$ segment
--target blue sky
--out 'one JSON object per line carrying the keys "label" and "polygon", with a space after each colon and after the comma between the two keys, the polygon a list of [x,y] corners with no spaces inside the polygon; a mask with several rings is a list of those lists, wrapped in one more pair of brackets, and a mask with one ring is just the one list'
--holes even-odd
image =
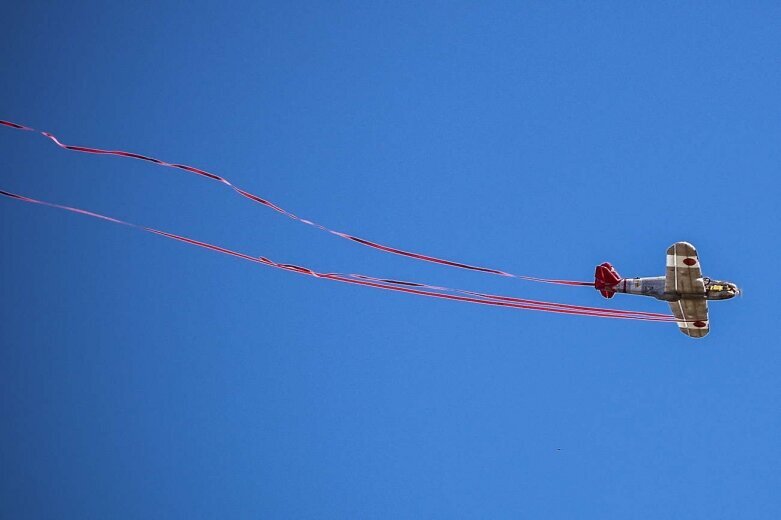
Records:
{"label": "blue sky", "polygon": [[[777,294],[780,109],[779,4],[772,2],[629,5],[615,3],[274,3],[194,1],[123,4],[19,2],[6,6],[0,25],[0,117],[53,132],[68,143],[129,150],[206,168],[301,215],[360,236],[422,252],[535,276],[589,279],[596,264],[609,259],[626,277],[662,274],[665,248],[681,239],[697,245],[707,275],[737,281],[747,294],[741,299],[711,305],[712,334],[701,342],[687,339],[671,325],[561,316],[451,303],[330,283],[284,273],[91,219],[7,200],[1,201],[0,408],[0,518],[779,518],[781,447]],[[0,128],[0,189],[81,207],[255,254],[327,271],[358,272],[586,305],[604,304],[592,289],[541,286],[419,263],[375,252],[292,222],[209,181],[136,161],[67,153],[35,135]],[[666,311],[661,302],[619,296],[609,303],[628,309]]]}

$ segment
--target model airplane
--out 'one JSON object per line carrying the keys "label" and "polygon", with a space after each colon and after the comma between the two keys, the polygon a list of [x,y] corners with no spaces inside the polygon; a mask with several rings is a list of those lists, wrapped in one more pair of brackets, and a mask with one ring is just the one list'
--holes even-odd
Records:
{"label": "model airplane", "polygon": [[677,242],[667,249],[666,276],[623,279],[608,261],[596,267],[595,287],[606,298],[612,298],[615,293],[622,293],[648,296],[668,302],[681,332],[691,337],[698,338],[704,337],[709,331],[708,308],[707,300],[723,300],[732,298],[741,293],[736,284],[730,282],[714,280],[703,276],[696,250],[692,245],[686,242]]}

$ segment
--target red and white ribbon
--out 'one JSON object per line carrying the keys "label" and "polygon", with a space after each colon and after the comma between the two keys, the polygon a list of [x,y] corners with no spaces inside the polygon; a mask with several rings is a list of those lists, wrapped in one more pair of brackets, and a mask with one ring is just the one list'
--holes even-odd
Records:
{"label": "red and white ribbon", "polygon": [[293,220],[303,223],[334,235],[377,250],[418,260],[468,270],[481,272],[506,277],[541,283],[574,286],[594,286],[593,282],[544,278],[515,274],[494,268],[478,266],[409,251],[361,238],[351,234],[329,228],[313,221],[300,217],[289,211],[267,200],[238,187],[222,176],[188,165],[168,162],[150,156],[119,150],[110,150],[65,144],[52,134],[44,131],[38,131],[29,127],[8,121],[0,120],[0,125],[19,130],[37,132],[48,138],[60,148],[77,152],[99,155],[109,155],[142,160],[166,167],[186,171],[224,184],[243,197],[265,206]]}
{"label": "red and white ribbon", "polygon": [[496,295],[404,281],[378,278],[357,274],[323,273],[304,267],[291,264],[279,263],[262,256],[253,256],[216,245],[149,227],[135,224],[108,216],[78,208],[44,201],[1,190],[0,195],[19,201],[63,210],[130,227],[171,239],[263,265],[316,278],[392,291],[476,304],[561,314],[644,321],[667,322],[677,321],[674,316],[665,314],[582,306]]}

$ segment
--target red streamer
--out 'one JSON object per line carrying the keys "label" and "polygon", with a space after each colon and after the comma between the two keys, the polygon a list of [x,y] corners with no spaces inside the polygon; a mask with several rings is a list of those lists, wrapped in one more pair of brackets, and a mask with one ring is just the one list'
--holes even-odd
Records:
{"label": "red streamer", "polygon": [[20,201],[60,209],[127,226],[168,238],[271,267],[317,278],[399,292],[476,304],[572,315],[588,316],[606,318],[666,322],[676,321],[674,316],[665,314],[581,306],[487,294],[411,282],[377,278],[356,274],[320,273],[305,267],[275,262],[265,257],[257,257],[161,230],[135,224],[104,215],[74,207],[52,203],[0,190],[0,195]]}
{"label": "red streamer", "polygon": [[[296,221],[303,223],[334,235],[377,250],[418,260],[458,268],[529,281],[552,284],[575,286],[594,286],[592,282],[542,278],[515,274],[492,268],[477,266],[404,250],[375,242],[346,233],[328,228],[320,224],[300,217],[267,200],[242,189],[234,185],[225,178],[198,168],[183,164],[171,163],[152,157],[120,150],[107,150],[96,148],[64,144],[55,136],[49,132],[41,131],[40,133],[55,143],[58,147],[68,150],[89,154],[118,156],[146,161],[162,166],[186,171],[224,184],[240,195],[255,202],[263,205]],[[37,131],[31,128],[12,122],[0,120],[0,124],[15,129],[29,131]]]}

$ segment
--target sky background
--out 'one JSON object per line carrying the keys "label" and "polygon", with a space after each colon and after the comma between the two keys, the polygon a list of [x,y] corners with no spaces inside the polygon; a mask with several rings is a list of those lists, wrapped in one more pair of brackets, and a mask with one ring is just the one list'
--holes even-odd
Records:
{"label": "sky background", "polygon": [[[746,296],[711,305],[711,334],[700,342],[683,336],[674,325],[562,316],[441,301],[320,281],[259,266],[93,219],[0,199],[0,518],[649,518],[780,518],[781,410],[778,298],[781,109],[781,3],[667,2],[631,7],[622,2],[424,2],[198,2],[176,2],[8,2],[0,22],[0,117],[54,133],[66,143],[129,150],[208,169],[309,219],[394,246],[528,275],[590,280],[595,265],[609,259],[624,276],[661,275],[668,245],[684,239],[697,245],[706,275],[738,282]],[[0,128],[0,189],[83,208],[321,271],[357,272],[585,305],[608,305],[593,289],[537,285],[422,263],[360,247],[284,218],[208,180],[137,161],[64,152],[38,135]],[[662,302],[618,295],[611,307],[666,312]]]}

